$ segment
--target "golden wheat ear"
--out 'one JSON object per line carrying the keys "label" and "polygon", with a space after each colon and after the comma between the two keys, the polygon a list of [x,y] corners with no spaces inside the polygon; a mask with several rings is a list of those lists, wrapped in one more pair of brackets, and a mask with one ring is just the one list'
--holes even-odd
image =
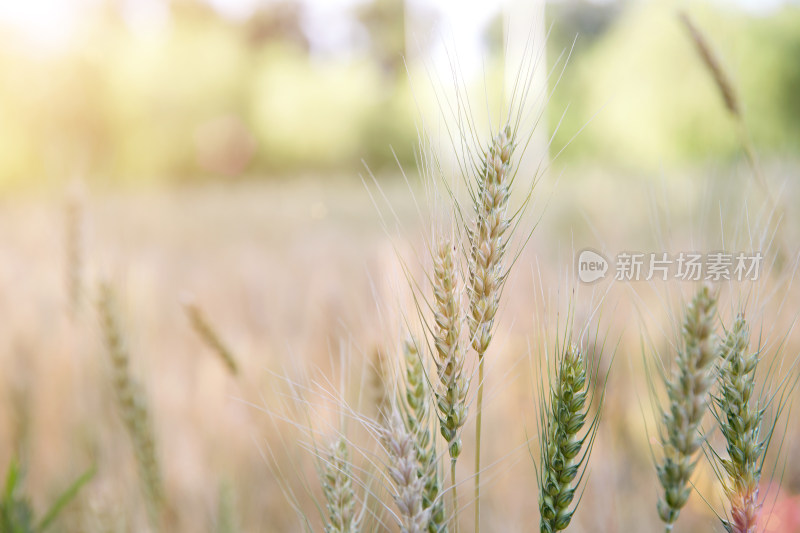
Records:
{"label": "golden wheat ear", "polygon": [[463,322],[461,311],[461,288],[453,244],[445,239],[440,242],[434,258],[433,288],[434,292],[434,326],[433,331],[434,349],[434,360],[440,385],[434,388],[441,433],[447,442],[449,454],[453,461],[457,460],[462,450],[460,432],[467,418],[467,405],[466,398],[469,386],[469,382],[464,373],[465,356],[461,339],[461,329]]}
{"label": "golden wheat ear", "polygon": [[415,436],[408,428],[398,410],[395,408],[388,419],[386,426],[379,430],[380,439],[388,455],[387,474],[393,486],[393,498],[398,509],[401,531],[411,533],[424,533],[430,530],[432,507],[425,507],[426,488],[429,484],[427,477],[429,471],[422,463]]}
{"label": "golden wheat ear", "polygon": [[447,238],[442,238],[432,251],[433,258],[433,274],[432,278],[433,294],[432,305],[433,323],[428,326],[433,342],[430,350],[436,371],[437,380],[431,386],[440,432],[446,443],[450,460],[450,475],[451,479],[450,494],[454,524],[457,531],[458,501],[456,486],[456,464],[462,450],[461,432],[468,415],[467,398],[470,382],[465,372],[465,351],[462,339],[462,326],[464,321],[462,309],[462,283],[455,253],[456,247],[453,241]]}
{"label": "golden wheat ear", "polygon": [[518,162],[513,158],[516,145],[515,131],[508,124],[493,138],[481,161],[481,166],[476,175],[473,197],[474,215],[472,226],[466,228],[469,250],[467,261],[469,276],[467,287],[469,299],[467,318],[471,345],[478,357],[478,379],[476,405],[475,498],[476,502],[475,529],[479,531],[480,519],[480,482],[482,409],[484,382],[484,359],[492,339],[496,314],[498,310],[503,287],[508,274],[504,262],[508,239],[513,230],[514,216],[508,208],[512,185]]}

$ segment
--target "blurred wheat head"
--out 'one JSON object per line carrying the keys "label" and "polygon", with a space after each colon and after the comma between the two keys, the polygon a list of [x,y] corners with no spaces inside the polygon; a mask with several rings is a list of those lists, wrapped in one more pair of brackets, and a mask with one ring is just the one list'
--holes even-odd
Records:
{"label": "blurred wheat head", "polygon": [[129,366],[129,357],[117,313],[114,293],[109,284],[101,284],[99,292],[98,311],[111,365],[112,384],[116,397],[120,415],[128,432],[136,459],[142,488],[147,506],[149,518],[154,529],[158,530],[165,504],[165,498],[162,481],[162,474],[156,446],[156,437],[144,392],[131,374]]}
{"label": "blurred wheat head", "polygon": [[718,354],[715,333],[717,298],[708,286],[702,286],[686,309],[683,323],[681,344],[678,351],[672,376],[663,376],[669,404],[662,411],[659,435],[663,449],[663,457],[657,465],[658,477],[664,491],[663,495],[658,501],[658,513],[670,532],[691,493],[690,479],[697,464],[697,455],[704,442],[700,427],[704,415],[708,407],[710,389],[714,381],[715,364]]}

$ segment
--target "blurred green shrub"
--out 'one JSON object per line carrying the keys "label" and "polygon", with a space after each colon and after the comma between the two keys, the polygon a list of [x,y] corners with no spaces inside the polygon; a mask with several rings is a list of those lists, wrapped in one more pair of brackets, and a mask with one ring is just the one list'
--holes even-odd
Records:
{"label": "blurred green shrub", "polygon": [[[557,90],[550,111],[551,123],[555,124],[568,103],[570,108],[554,142],[557,150],[586,124],[591,123],[575,140],[564,157],[592,159],[628,166],[651,169],[663,164],[684,164],[709,158],[732,158],[740,151],[732,120],[727,114],[713,81],[699,59],[673,8],[656,3],[632,4],[622,10],[613,5],[606,8],[605,14],[614,11],[612,17],[603,16],[602,9],[595,6],[596,16],[588,19],[581,11],[559,13],[557,9],[550,14],[557,28],[553,41],[561,47],[569,45],[575,29],[587,25],[588,45],[582,42]],[[706,33],[722,62],[729,72],[744,104],[745,118],[762,153],[778,156],[796,153],[800,143],[800,61],[800,8],[787,6],[777,13],[759,16],[697,3],[690,12]]]}
{"label": "blurred green shrub", "polygon": [[[0,33],[0,189],[32,183],[52,183],[79,173],[110,182],[151,182],[298,174],[303,172],[356,173],[364,159],[372,169],[395,168],[395,152],[403,165],[414,164],[417,111],[402,64],[392,60],[404,44],[395,0],[379,0],[373,9],[353,12],[352,17],[369,27],[367,47],[344,55],[313,53],[303,30],[298,8],[277,3],[244,22],[228,20],[199,3],[175,4],[171,23],[162,31],[136,31],[110,8],[100,12],[74,47],[57,54],[42,54],[19,44],[6,33]],[[571,107],[553,142],[555,152],[591,121],[562,157],[650,169],[662,164],[686,164],[709,158],[733,158],[739,150],[732,124],[674,12],[657,3],[597,3],[553,4],[549,14],[555,25],[548,56],[555,57],[580,32],[578,44],[549,108],[552,128],[567,104]],[[796,154],[800,142],[800,7],[788,7],[764,17],[695,3],[692,14],[707,33],[739,89],[756,145],[764,155]],[[502,74],[492,67],[486,80],[493,87]],[[496,23],[488,30],[497,42],[501,26]],[[486,64],[502,64],[491,57]]]}
{"label": "blurred green shrub", "polygon": [[38,533],[46,530],[51,526],[62,511],[75,497],[83,486],[91,480],[95,472],[94,468],[90,469],[75,480],[57,499],[41,519],[36,520],[29,499],[21,493],[22,474],[18,463],[12,460],[7,473],[4,489],[0,497],[0,530],[4,533]]}

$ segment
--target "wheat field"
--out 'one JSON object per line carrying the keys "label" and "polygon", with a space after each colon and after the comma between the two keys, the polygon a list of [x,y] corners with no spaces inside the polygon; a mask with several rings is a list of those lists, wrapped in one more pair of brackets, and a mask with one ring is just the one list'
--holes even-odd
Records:
{"label": "wheat field", "polygon": [[[248,184],[120,193],[83,189],[79,218],[79,273],[70,273],[67,194],[32,195],[3,203],[0,239],[2,301],[2,392],[0,464],[8,465],[15,456],[25,467],[24,490],[38,514],[76,477],[94,465],[96,474],[63,511],[55,526],[65,531],[146,531],[148,527],[147,499],[139,485],[135,455],[115,405],[111,366],[96,305],[101,281],[115,290],[118,320],[130,358],[130,373],[140,385],[149,411],[163,483],[164,531],[301,531],[303,523],[289,503],[299,504],[314,529],[321,527],[314,503],[322,500],[313,447],[325,449],[345,419],[347,442],[361,444],[353,453],[358,481],[374,477],[368,491],[388,502],[387,491],[371,468],[379,464],[366,420],[376,419],[375,405],[388,386],[375,376],[399,374],[402,315],[410,312],[409,289],[398,259],[404,257],[412,271],[424,270],[424,259],[414,259],[426,229],[414,198],[423,196],[415,181],[381,180],[400,226],[385,229],[364,183],[340,180],[261,185]],[[567,303],[574,288],[576,320],[587,319],[599,306],[599,331],[615,349],[613,365],[608,357],[598,363],[608,375],[607,392],[580,505],[569,528],[575,531],[658,531],[657,480],[651,458],[653,423],[645,367],[654,347],[668,354],[675,319],[666,294],[688,298],[694,285],[651,282],[576,284],[573,250],[597,248],[677,249],[720,233],[720,204],[726,232],[741,225],[738,194],[710,203],[730,180],[739,180],[743,197],[750,190],[744,169],[713,178],[686,177],[663,183],[659,189],[630,176],[625,194],[603,174],[587,172],[557,182],[545,175],[529,219],[539,224],[509,279],[498,317],[492,360],[487,364],[483,424],[482,525],[486,531],[526,531],[538,522],[535,453],[537,426],[537,382],[555,326],[555,310]],[[779,347],[788,373],[800,346],[793,327],[798,299],[793,285],[767,275],[751,299],[753,330],[761,329],[771,351]],[[796,532],[800,473],[793,456],[798,427],[790,412],[776,471],[763,479],[770,515],[765,531]],[[680,520],[682,531],[705,531],[717,526],[712,509],[719,510],[720,490],[710,469],[701,465],[692,483],[709,503],[694,493]],[[198,306],[237,361],[236,374],[196,333],[183,307],[188,300]],[[458,462],[463,531],[472,524],[471,471],[474,420],[470,417],[463,431],[465,461]],[[730,322],[739,287],[721,287],[720,316]],[[651,213],[665,207],[679,223],[671,226],[667,243]],[[373,514],[370,529],[393,528],[386,510]],[[795,228],[786,224],[785,240],[797,239]],[[474,376],[475,361],[467,360],[467,372]]]}

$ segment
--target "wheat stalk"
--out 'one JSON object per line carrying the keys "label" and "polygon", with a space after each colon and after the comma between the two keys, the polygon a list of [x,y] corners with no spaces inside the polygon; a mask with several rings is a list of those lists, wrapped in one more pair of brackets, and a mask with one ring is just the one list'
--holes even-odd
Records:
{"label": "wheat stalk", "polygon": [[436,447],[431,435],[430,424],[429,394],[424,367],[415,341],[405,341],[404,346],[404,353],[406,384],[405,394],[406,414],[406,426],[409,432],[414,436],[417,456],[420,466],[419,477],[425,481],[423,496],[423,508],[430,511],[428,533],[446,532],[445,517],[443,502],[439,497],[441,488],[441,482],[436,454]]}
{"label": "wheat stalk", "polygon": [[111,360],[113,388],[115,392],[120,413],[132,443],[150,519],[154,529],[158,529],[159,519],[165,502],[160,465],[157,457],[155,436],[145,397],[139,385],[130,374],[129,357],[117,316],[113,291],[109,285],[103,284],[100,288],[98,307],[102,330],[105,337],[106,346]]}
{"label": "wheat stalk", "polygon": [[709,392],[714,376],[714,364],[717,359],[716,338],[714,332],[714,325],[716,310],[716,298],[705,285],[696,295],[687,308],[682,331],[683,347],[678,351],[676,367],[669,381],[665,379],[670,408],[662,411],[662,425],[659,433],[664,453],[663,462],[657,465],[658,478],[664,490],[664,495],[658,501],[657,507],[661,520],[665,523],[667,532],[671,531],[691,492],[689,482],[696,465],[696,455],[705,439],[699,430],[703,416],[707,409]]}
{"label": "wheat stalk", "polygon": [[325,528],[326,533],[358,533],[360,529],[360,517],[356,510],[356,500],[352,482],[353,474],[346,440],[342,437],[335,441],[331,446],[325,461],[326,465],[322,475],[323,492],[327,502],[326,506],[328,513]]}
{"label": "wheat stalk", "polygon": [[480,461],[483,387],[484,383],[484,357],[491,341],[495,316],[506,275],[503,269],[503,258],[506,247],[505,232],[512,226],[507,210],[511,183],[513,179],[512,158],[514,147],[514,137],[510,126],[506,126],[494,138],[483,160],[483,166],[477,177],[477,190],[474,203],[475,211],[474,225],[469,230],[470,251],[468,260],[469,272],[469,307],[468,320],[470,337],[473,348],[477,354],[479,363],[476,415],[475,488],[475,531],[479,531],[480,509]]}
{"label": "wheat stalk", "polygon": [[432,329],[434,342],[434,361],[439,379],[439,387],[433,387],[441,434],[447,442],[451,463],[451,494],[454,517],[458,516],[458,509],[455,473],[457,460],[462,450],[460,431],[466,421],[468,413],[466,399],[469,386],[469,381],[464,374],[465,357],[460,338],[462,322],[459,279],[454,256],[454,248],[452,242],[444,238],[439,244],[434,255],[433,289],[434,295],[434,316],[435,324]]}
{"label": "wheat stalk", "polygon": [[231,351],[223,341],[202,310],[195,302],[188,301],[183,305],[193,329],[197,334],[218,356],[229,371],[234,376],[238,374],[238,367],[236,359]]}

